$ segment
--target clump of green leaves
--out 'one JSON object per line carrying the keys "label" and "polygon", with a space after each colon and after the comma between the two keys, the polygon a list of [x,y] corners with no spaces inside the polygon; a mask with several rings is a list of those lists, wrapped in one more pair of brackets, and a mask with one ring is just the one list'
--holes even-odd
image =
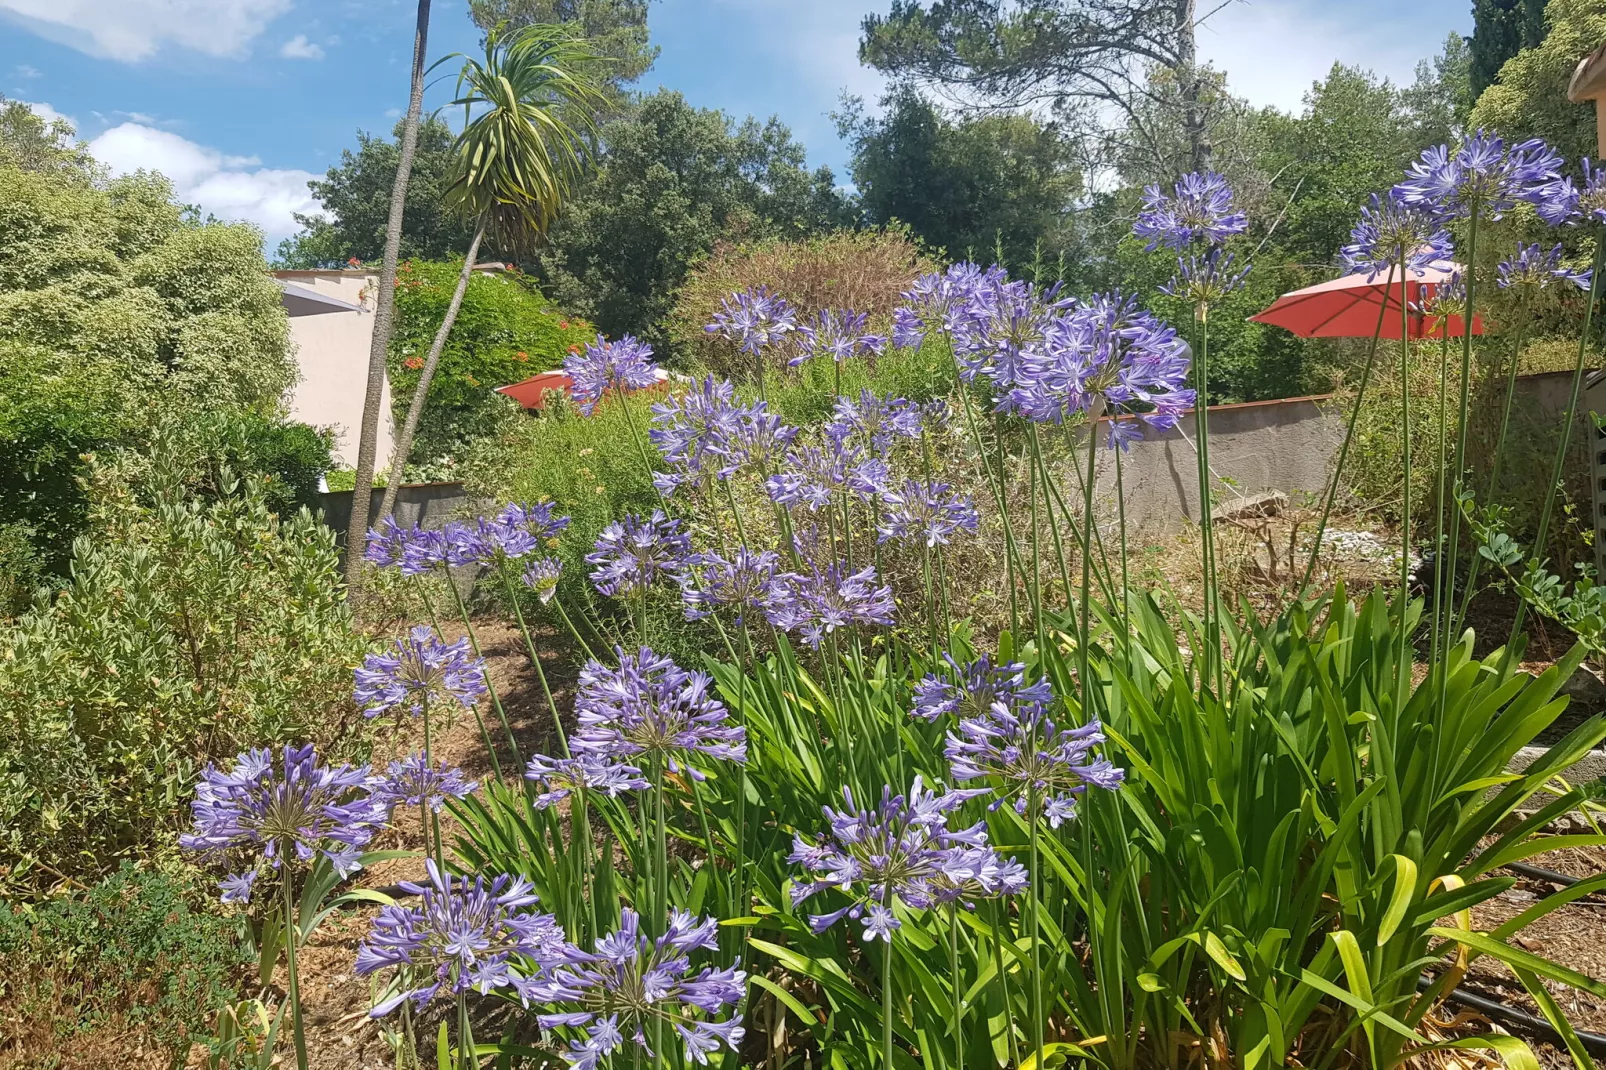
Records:
{"label": "clump of green leaves", "polygon": [[[595,328],[582,318],[567,316],[540,293],[532,279],[516,271],[473,274],[443,353],[415,436],[414,466],[438,467],[444,458],[456,459],[473,439],[495,433],[506,419],[520,415],[519,405],[494,390],[557,367],[569,351],[595,339]],[[396,297],[396,328],[390,348],[389,373],[398,425],[405,416],[418,383],[425,356],[441,323],[461,269],[461,260],[437,262],[408,261],[399,268]]]}
{"label": "clump of green leaves", "polygon": [[235,1000],[234,981],[249,958],[236,940],[233,921],[191,909],[181,882],[159,872],[140,871],[128,863],[84,894],[32,906],[0,902],[0,1018],[25,1024],[14,1040],[25,1066],[66,1046],[95,1048],[94,1035],[110,1036],[123,1054],[140,1047],[155,1048],[182,1058],[195,1040],[206,1037],[214,1010]]}

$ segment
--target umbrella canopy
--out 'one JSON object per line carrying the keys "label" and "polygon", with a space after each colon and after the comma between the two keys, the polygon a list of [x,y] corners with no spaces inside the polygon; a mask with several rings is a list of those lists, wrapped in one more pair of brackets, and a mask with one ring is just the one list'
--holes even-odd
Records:
{"label": "umbrella canopy", "polygon": [[[1383,310],[1380,338],[1399,339],[1401,328],[1401,286],[1397,275],[1386,272],[1370,277],[1363,271],[1285,294],[1265,310],[1249,318],[1253,321],[1281,327],[1303,337],[1370,337],[1378,330],[1379,310]],[[1421,273],[1409,272],[1405,283],[1408,338],[1443,338],[1446,326],[1450,337],[1460,337],[1465,329],[1461,317],[1434,317],[1418,311],[1440,286],[1462,271],[1461,266],[1447,261],[1436,261]],[[1481,317],[1474,317],[1473,334],[1482,334],[1485,328]]]}

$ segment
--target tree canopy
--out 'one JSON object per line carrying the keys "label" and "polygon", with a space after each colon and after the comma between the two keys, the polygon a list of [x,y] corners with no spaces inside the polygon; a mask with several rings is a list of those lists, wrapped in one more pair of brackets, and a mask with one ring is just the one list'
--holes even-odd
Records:
{"label": "tree canopy", "polygon": [[624,87],[636,82],[655,62],[659,49],[650,43],[647,22],[649,0],[469,0],[470,14],[475,24],[488,34],[501,26],[511,30],[527,25],[562,24],[584,39],[587,49],[602,61],[588,76],[611,87],[617,102]]}
{"label": "tree canopy", "polygon": [[1479,96],[1472,117],[1472,125],[1497,130],[1509,139],[1542,137],[1570,161],[1595,154],[1595,109],[1591,103],[1574,104],[1566,99],[1566,86],[1579,60],[1606,40],[1606,3],[1601,0],[1554,0],[1545,11],[1550,31],[1536,47],[1527,48],[1510,58],[1500,70],[1498,81]]}

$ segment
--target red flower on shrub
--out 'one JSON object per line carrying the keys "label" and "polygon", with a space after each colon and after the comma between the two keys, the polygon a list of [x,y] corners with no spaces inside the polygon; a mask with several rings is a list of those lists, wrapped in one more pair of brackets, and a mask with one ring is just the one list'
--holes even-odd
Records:
{"label": "red flower on shrub", "polygon": [[528,361],[528,357],[526,351],[520,351],[516,354],[516,358],[520,361]]}
{"label": "red flower on shrub", "polygon": [[349,258],[347,262],[348,266],[352,268],[361,267],[362,261],[358,258],[354,256]]}
{"label": "red flower on shrub", "polygon": [[421,368],[423,364],[422,358],[415,356],[404,359],[403,363],[406,368],[415,370]]}
{"label": "red flower on shrub", "polygon": [[569,328],[569,324],[567,320],[560,320],[559,325],[560,329],[565,329],[565,330]]}

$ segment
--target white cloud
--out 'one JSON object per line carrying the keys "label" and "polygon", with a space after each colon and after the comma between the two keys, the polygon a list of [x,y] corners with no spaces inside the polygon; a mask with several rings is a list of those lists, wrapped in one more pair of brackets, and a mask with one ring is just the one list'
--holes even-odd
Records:
{"label": "white cloud", "polygon": [[242,55],[267,24],[290,9],[294,0],[0,0],[0,15],[7,14],[41,35],[92,55],[131,62],[151,57],[164,43],[222,58]]}
{"label": "white cloud", "polygon": [[323,48],[316,43],[309,41],[305,34],[299,34],[284,43],[280,50],[279,54],[282,58],[293,59],[320,60],[326,57]]}
{"label": "white cloud", "polygon": [[22,101],[22,103],[48,124],[60,119],[65,121],[77,128],[77,124],[72,118],[61,113],[47,103]]}
{"label": "white cloud", "polygon": [[293,214],[317,214],[320,210],[306,183],[318,176],[304,170],[262,168],[256,156],[231,156],[198,144],[174,133],[127,121],[103,133],[88,145],[91,153],[118,175],[141,169],[161,172],[172,181],[179,197],[224,220],[252,222],[265,232],[269,248],[298,229]]}
{"label": "white cloud", "polygon": [[1436,52],[1451,29],[1460,29],[1466,18],[1407,4],[1392,8],[1379,5],[1329,7],[1306,0],[1237,0],[1209,17],[1198,31],[1200,57],[1226,72],[1229,90],[1260,106],[1270,105],[1296,114],[1302,110],[1303,97],[1315,81],[1323,80],[1335,62],[1365,68],[1398,84],[1412,82],[1416,62]]}
{"label": "white cloud", "polygon": [[35,79],[42,76],[42,72],[28,64],[22,64],[17,66],[14,70],[15,76],[25,79]]}

